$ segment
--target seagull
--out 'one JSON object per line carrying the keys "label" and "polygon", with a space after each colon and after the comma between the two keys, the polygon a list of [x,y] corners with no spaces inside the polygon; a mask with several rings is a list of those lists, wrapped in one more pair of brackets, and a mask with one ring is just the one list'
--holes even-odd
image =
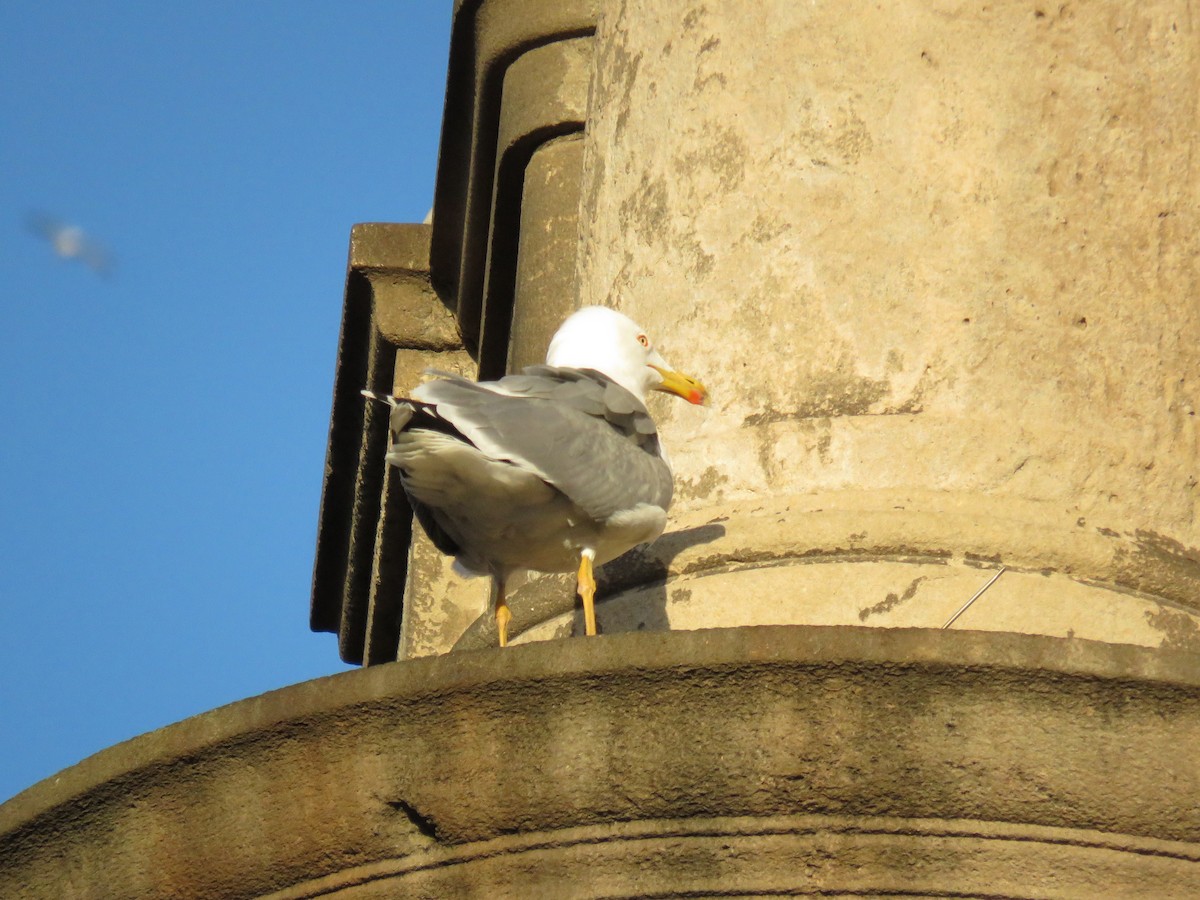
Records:
{"label": "seagull", "polygon": [[106,276],[111,272],[112,258],[104,246],[88,235],[78,226],[67,223],[46,214],[34,212],[27,215],[27,223],[31,231],[49,241],[55,253],[62,259],[77,259],[99,274]]}
{"label": "seagull", "polygon": [[704,404],[708,393],[699,381],[671,369],[636,322],[608,307],[582,307],[565,320],[551,341],[545,363],[487,383],[442,373],[415,389],[409,399],[363,392],[364,396],[391,405],[388,463],[396,467],[416,517],[439,550],[456,558],[456,568],[465,575],[492,575],[496,584],[495,611],[500,647],[506,646],[511,613],[504,597],[506,582],[515,571],[576,572],[587,635],[596,635],[594,568],[663,533],[673,492],[672,470],[645,401],[649,390],[673,393],[695,404]]}

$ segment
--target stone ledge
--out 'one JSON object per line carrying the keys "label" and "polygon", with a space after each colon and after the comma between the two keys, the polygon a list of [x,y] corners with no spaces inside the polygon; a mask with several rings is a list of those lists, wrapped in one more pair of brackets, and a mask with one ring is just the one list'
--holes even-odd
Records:
{"label": "stone ledge", "polygon": [[[879,818],[985,822],[974,830],[1018,843],[1027,872],[1048,870],[1055,854],[1109,854],[1122,883],[1195,884],[1200,800],[1200,658],[1190,654],[1018,635],[843,627],[765,627],[579,639],[411,661],[331,676],[233,704],[113,747],[28,790],[0,808],[0,896],[259,896],[374,866],[406,866],[425,855],[485,842],[601,827],[629,840],[650,822],[673,822],[666,838],[698,820],[828,816],[862,826]],[[663,846],[658,869],[613,853],[603,870],[630,894],[654,889],[648,878],[738,885],[738,853],[686,836]],[[862,843],[819,828],[808,836],[754,838],[742,848],[779,861],[768,875],[782,885],[796,859],[853,860]],[[877,855],[896,874],[947,851],[947,838],[911,836]],[[1063,850],[1064,842],[1022,838],[1001,835],[1006,828],[1085,831],[1101,849]],[[1077,861],[1061,868],[1060,894],[1094,895],[1089,867]],[[578,890],[621,895],[615,883],[583,881],[576,869]],[[536,872],[537,854],[497,875]],[[453,884],[454,854],[448,854],[438,884]],[[980,852],[1000,871],[1016,858]],[[590,864],[573,849],[562,859]]]}
{"label": "stone ledge", "polygon": [[[451,848],[437,847],[407,857],[345,871],[273,894],[269,900],[303,900],[332,895],[349,898],[395,896],[439,898],[463,895],[471,886],[489,896],[618,897],[678,897],[724,893],[731,885],[748,895],[828,895],[835,891],[856,896],[913,895],[914,890],[937,896],[986,896],[991,900],[1028,897],[1034,885],[1038,895],[1087,896],[1094,899],[1168,895],[1195,875],[1200,853],[1194,844],[1116,838],[1103,833],[980,822],[793,816],[789,817],[676,820],[631,823],[510,836]],[[515,887],[510,873],[520,866],[522,877]],[[904,871],[896,871],[896,858],[906,860]]]}

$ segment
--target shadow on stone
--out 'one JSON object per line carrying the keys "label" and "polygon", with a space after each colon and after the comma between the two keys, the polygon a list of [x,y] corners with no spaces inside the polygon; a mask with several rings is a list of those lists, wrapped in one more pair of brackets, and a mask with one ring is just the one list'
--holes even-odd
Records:
{"label": "shadow on stone", "polygon": [[651,545],[637,548],[605,566],[598,577],[597,599],[598,603],[634,590],[643,589],[643,595],[637,604],[636,622],[624,627],[600,627],[600,633],[618,633],[626,631],[669,631],[669,618],[667,612],[667,581],[674,558],[690,547],[713,542],[725,535],[725,526],[718,524],[707,524],[666,534]]}
{"label": "shadow on stone", "polygon": [[[651,588],[638,603],[637,625],[631,627],[610,628],[608,634],[629,631],[669,631],[666,583],[675,557],[690,547],[712,542],[724,536],[726,528],[719,524],[708,524],[665,534],[652,544],[635,549],[597,569],[597,608],[602,620],[605,601],[633,590]],[[509,628],[510,637],[514,638],[538,625],[582,607],[576,594],[573,575],[544,575],[531,573],[528,580],[510,593],[509,602],[513,615]],[[471,624],[455,644],[453,650],[491,649],[497,646],[497,630],[490,608]],[[599,632],[606,633],[602,625]]]}

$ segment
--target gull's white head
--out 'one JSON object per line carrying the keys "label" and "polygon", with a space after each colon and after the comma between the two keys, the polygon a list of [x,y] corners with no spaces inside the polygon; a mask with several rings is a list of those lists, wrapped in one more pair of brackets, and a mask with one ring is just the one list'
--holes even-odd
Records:
{"label": "gull's white head", "polygon": [[640,326],[624,315],[606,307],[591,306],[582,308],[566,319],[552,338],[546,358],[547,366],[594,369],[604,374],[627,389],[644,402],[648,391],[658,390],[678,395],[695,404],[703,404],[708,393],[700,382],[672,369],[654,348],[652,343]]}

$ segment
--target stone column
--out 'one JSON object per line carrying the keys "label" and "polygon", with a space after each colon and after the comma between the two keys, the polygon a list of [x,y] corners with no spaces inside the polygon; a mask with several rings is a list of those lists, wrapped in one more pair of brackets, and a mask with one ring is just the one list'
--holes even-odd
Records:
{"label": "stone column", "polygon": [[672,530],[711,527],[703,541],[666,546],[667,585],[627,591],[601,605],[603,627],[630,630],[664,614],[673,629],[718,625],[797,623],[938,627],[1003,564],[1007,571],[958,623],[968,627],[1200,649],[1200,455],[1195,414],[1200,383],[1199,52],[1193,4],[1179,0],[1085,4],[831,3],[630,0],[604,5],[599,18],[584,167],[579,268],[581,302],[617,305],[642,322],[672,362],[710,384],[714,405],[705,412],[665,401],[656,411],[676,463],[678,492]]}

